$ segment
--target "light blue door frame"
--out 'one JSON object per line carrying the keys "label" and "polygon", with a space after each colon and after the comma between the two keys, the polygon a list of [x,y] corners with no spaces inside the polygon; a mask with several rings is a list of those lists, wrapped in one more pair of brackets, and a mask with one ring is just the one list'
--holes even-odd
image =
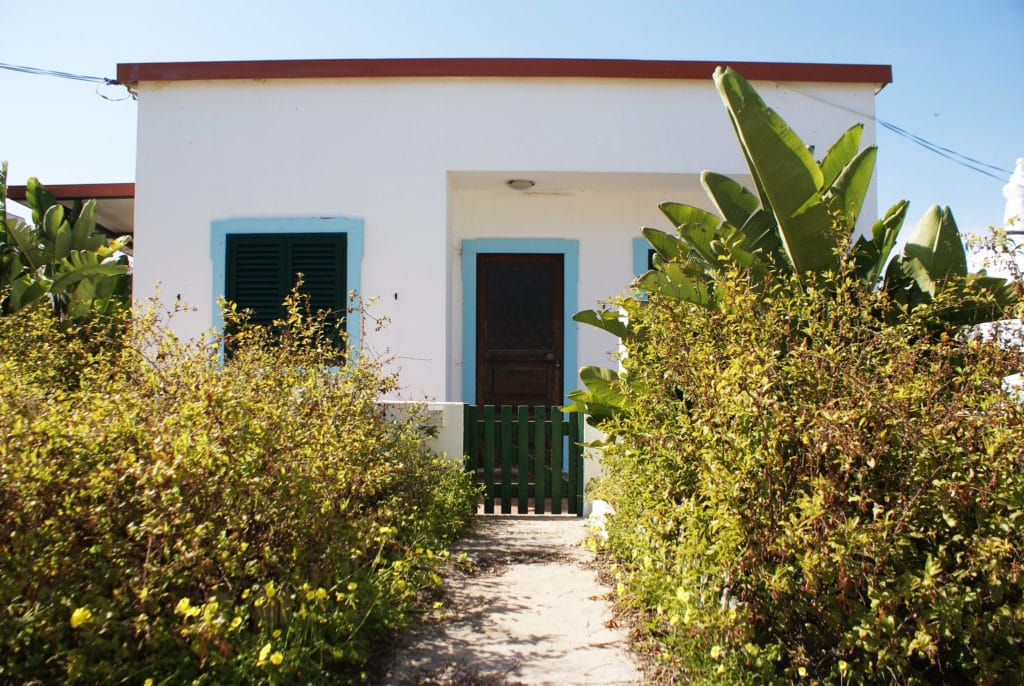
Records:
{"label": "light blue door frame", "polygon": [[507,253],[512,254],[562,254],[564,264],[563,287],[563,402],[568,402],[567,394],[577,387],[577,325],[571,318],[578,310],[579,246],[578,240],[529,238],[491,238],[463,240],[462,245],[463,324],[462,348],[463,352],[462,402],[476,403],[477,287],[477,256],[481,254]]}

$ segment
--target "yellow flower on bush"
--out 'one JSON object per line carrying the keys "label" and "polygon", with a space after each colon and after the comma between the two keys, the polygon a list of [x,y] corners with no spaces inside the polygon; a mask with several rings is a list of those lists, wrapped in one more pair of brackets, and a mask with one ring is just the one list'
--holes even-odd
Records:
{"label": "yellow flower on bush", "polygon": [[266,597],[271,599],[275,596],[277,591],[273,582],[271,581],[264,585],[264,590]]}
{"label": "yellow flower on bush", "polygon": [[710,649],[710,654],[713,659],[718,659],[722,653],[722,649],[720,645],[715,645]]}
{"label": "yellow flower on bush", "polygon": [[92,616],[91,610],[86,607],[81,607],[75,609],[72,613],[70,620],[70,624],[73,629],[76,629],[91,620]]}
{"label": "yellow flower on bush", "polygon": [[266,662],[270,654],[272,649],[272,644],[267,642],[261,649],[258,655],[257,666],[263,666]]}
{"label": "yellow flower on bush", "polygon": [[176,613],[180,614],[186,617],[192,617],[197,616],[200,612],[200,608],[191,606],[190,600],[186,597],[181,599],[180,599],[175,608]]}
{"label": "yellow flower on bush", "polygon": [[282,653],[278,652],[273,652],[269,657],[269,662],[274,665],[279,665],[283,662],[283,657]]}

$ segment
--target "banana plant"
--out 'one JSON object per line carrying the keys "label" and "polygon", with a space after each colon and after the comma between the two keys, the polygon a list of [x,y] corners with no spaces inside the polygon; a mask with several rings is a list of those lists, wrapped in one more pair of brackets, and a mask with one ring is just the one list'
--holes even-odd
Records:
{"label": "banana plant", "polygon": [[131,237],[123,237],[110,241],[96,229],[96,204],[94,200],[76,204],[70,212],[34,177],[26,183],[26,199],[32,210],[32,224],[6,213],[6,182],[7,164],[0,166],[0,246],[0,303],[3,313],[8,314],[47,299],[58,318],[80,319],[126,307],[130,301],[127,257],[121,252]]}
{"label": "banana plant", "polygon": [[[1000,312],[1013,303],[1012,291],[1003,280],[968,273],[964,248],[950,209],[933,207],[920,220],[900,257],[891,256],[909,207],[907,201],[899,201],[872,227],[870,237],[861,237],[850,244],[874,169],[877,152],[875,146],[859,149],[864,125],[856,124],[842,134],[819,162],[814,160],[810,149],[776,112],[767,106],[750,83],[733,70],[717,68],[713,77],[752,177],[756,194],[725,175],[704,171],[701,176],[702,185],[721,217],[691,206],[665,202],[659,207],[676,229],[676,236],[645,227],[641,232],[659,256],[651,270],[638,278],[637,287],[712,306],[714,282],[724,266],[740,267],[756,278],[775,272],[792,274],[802,281],[811,283],[818,275],[839,269],[841,256],[848,252],[855,275],[866,288],[882,285],[910,309],[933,298],[950,282],[966,282],[994,300]],[[688,268],[671,268],[681,255]]]}
{"label": "banana plant", "polygon": [[[640,229],[655,253],[651,268],[634,281],[635,289],[703,307],[716,307],[715,283],[738,268],[750,275],[755,286],[774,274],[794,275],[801,283],[811,284],[826,273],[836,273],[845,265],[865,289],[884,288],[903,309],[902,316],[909,316],[918,305],[935,300],[948,291],[936,325],[968,325],[999,318],[1017,299],[1015,287],[1002,279],[968,272],[964,247],[950,209],[932,206],[917,224],[900,256],[892,257],[909,205],[901,199],[873,224],[870,235],[851,242],[874,169],[877,152],[875,146],[859,149],[864,125],[858,124],[847,129],[817,162],[812,151],[776,112],[767,106],[750,83],[732,69],[718,67],[712,75],[753,180],[754,192],[727,176],[708,171],[701,173],[701,184],[719,215],[691,206],[668,202],[658,206],[676,230],[674,234],[651,228]],[[580,377],[589,389],[573,392],[571,410],[595,411],[594,416],[609,417],[628,402],[630,378],[608,370],[587,370],[587,378]],[[587,310],[573,318],[612,333],[627,342],[637,336],[627,308],[623,319],[616,313]]]}

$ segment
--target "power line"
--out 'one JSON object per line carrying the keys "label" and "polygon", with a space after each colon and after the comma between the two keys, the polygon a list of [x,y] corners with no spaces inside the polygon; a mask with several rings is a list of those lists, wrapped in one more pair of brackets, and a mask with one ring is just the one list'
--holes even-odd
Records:
{"label": "power line", "polygon": [[112,98],[99,91],[102,86],[121,85],[116,79],[77,74],[73,73],[5,63],[0,63],[0,69],[33,75],[49,76],[97,84],[95,91],[98,96],[108,101],[117,102],[133,97],[131,93],[123,98]]}
{"label": "power line", "polygon": [[909,140],[934,153],[981,174],[988,176],[1001,182],[1005,181],[1006,176],[1000,177],[983,168],[984,167],[1010,175],[1011,171],[979,161],[973,158],[944,147],[922,138],[885,120],[877,119],[878,124],[888,130]]}
{"label": "power line", "polygon": [[[880,126],[940,156],[966,168],[994,179],[1001,182],[1005,182],[1007,176],[1012,174],[1012,170],[983,162],[928,140],[890,122],[880,119],[875,115],[845,106],[792,87],[779,84],[781,87],[805,97],[874,121]],[[1006,176],[1001,177],[987,170],[999,171]]]}
{"label": "power line", "polygon": [[[942,157],[971,170],[1002,182],[1006,178],[997,176],[989,170],[1011,175],[1013,172],[1005,168],[983,162],[923,138],[903,128],[869,113],[860,111],[825,99],[789,86],[779,84],[780,86],[805,97],[874,121],[884,128]],[[5,63],[0,63],[0,69],[35,75],[41,75],[108,85],[118,85],[116,79],[77,74],[73,73]],[[97,94],[108,100],[116,100],[99,93],[97,87]]]}
{"label": "power line", "polygon": [[49,76],[79,81],[98,83],[103,83],[108,85],[112,85],[118,83],[115,79],[77,74],[67,72],[38,68],[29,66],[0,63],[0,69],[29,74]]}

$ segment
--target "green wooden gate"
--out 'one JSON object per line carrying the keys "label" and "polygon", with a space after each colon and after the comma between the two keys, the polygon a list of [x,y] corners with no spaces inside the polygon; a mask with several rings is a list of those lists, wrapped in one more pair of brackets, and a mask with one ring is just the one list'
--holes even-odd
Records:
{"label": "green wooden gate", "polygon": [[467,470],[476,475],[476,483],[484,485],[483,507],[486,514],[494,513],[497,503],[502,514],[511,514],[514,506],[517,514],[560,514],[564,512],[581,516],[583,511],[583,416],[578,413],[563,414],[558,407],[498,406],[488,405],[481,408],[467,404],[464,409],[464,448]]}

